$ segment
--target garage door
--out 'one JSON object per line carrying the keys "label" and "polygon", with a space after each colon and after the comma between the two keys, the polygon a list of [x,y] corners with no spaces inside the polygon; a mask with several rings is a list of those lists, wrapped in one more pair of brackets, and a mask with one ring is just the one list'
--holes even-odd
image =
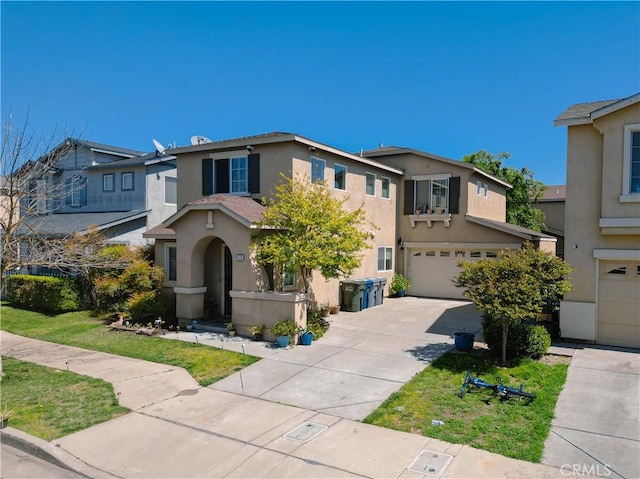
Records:
{"label": "garage door", "polygon": [[472,261],[484,258],[497,258],[497,251],[488,251],[469,249],[417,249],[411,248],[409,252],[408,265],[408,275],[412,280],[412,284],[409,289],[409,294],[416,296],[459,299],[469,299],[462,294],[463,289],[455,287],[452,280],[461,271],[457,264],[461,260],[468,260]]}
{"label": "garage door", "polygon": [[598,298],[597,340],[599,344],[640,348],[640,262],[601,261],[599,271]]}

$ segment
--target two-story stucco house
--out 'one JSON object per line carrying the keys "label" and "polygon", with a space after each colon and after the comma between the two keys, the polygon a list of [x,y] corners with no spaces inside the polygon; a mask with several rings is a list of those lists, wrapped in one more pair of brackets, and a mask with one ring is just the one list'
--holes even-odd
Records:
{"label": "two-story stucco house", "polygon": [[18,234],[63,237],[76,232],[81,232],[93,227],[100,231],[113,243],[140,245],[150,243],[143,236],[144,231],[160,223],[176,211],[177,197],[177,184],[175,158],[165,154],[144,152],[87,141],[70,138],[47,155],[54,156],[55,169],[37,181],[34,198],[24,197],[24,205],[30,204],[30,209],[23,208],[24,223]]}
{"label": "two-story stucco house", "polygon": [[506,192],[510,185],[470,164],[410,148],[398,147],[384,147],[364,152],[364,156],[402,170],[404,174],[399,189],[396,216],[396,225],[399,248],[397,255],[397,267],[413,280],[408,292],[413,295],[460,299],[464,298],[462,289],[455,287],[452,280],[459,273],[458,262],[462,260],[473,261],[485,258],[495,258],[500,250],[520,248],[524,242],[529,242],[542,249],[555,253],[556,239],[548,235],[510,224],[506,222]]}
{"label": "two-story stucco house", "polygon": [[572,105],[555,119],[555,126],[567,126],[567,174],[565,228],[565,259],[574,269],[572,276],[573,291],[566,294],[560,310],[560,324],[562,336],[610,345],[640,347],[640,93],[624,99],[603,101]]}
{"label": "two-story stucco house", "polygon": [[533,203],[534,208],[538,209],[544,213],[544,225],[542,229],[543,232],[555,237],[557,239],[556,254],[559,258],[564,258],[565,203],[566,195],[566,185],[548,185],[543,195],[543,197]]}
{"label": "two-story stucco house", "polygon": [[[268,327],[282,319],[294,319],[301,325],[306,324],[306,296],[295,292],[301,280],[292,273],[276,279],[271,268],[257,263],[252,247],[252,236],[262,233],[257,225],[264,210],[261,199],[272,195],[275,186],[282,181],[281,174],[291,177],[301,176],[310,182],[324,180],[334,197],[346,200],[344,208],[353,209],[363,206],[372,228],[371,248],[364,250],[361,268],[353,273],[353,278],[382,277],[387,278],[387,287],[394,270],[393,258],[397,247],[395,221],[397,188],[402,172],[395,168],[361,157],[295,134],[278,132],[187,146],[166,151],[177,158],[178,186],[178,211],[160,226],[147,232],[145,236],[155,239],[157,263],[164,266],[166,273],[166,286],[176,296],[176,315],[181,323],[210,316],[230,316],[241,334],[246,334],[250,326],[264,324]],[[314,304],[339,304],[339,280],[326,280],[316,273],[311,280],[310,301]]]}

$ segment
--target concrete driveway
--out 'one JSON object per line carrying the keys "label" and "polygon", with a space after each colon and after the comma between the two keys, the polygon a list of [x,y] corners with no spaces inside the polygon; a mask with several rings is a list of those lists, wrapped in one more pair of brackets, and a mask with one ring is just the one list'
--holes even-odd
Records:
{"label": "concrete driveway", "polygon": [[344,312],[328,317],[331,327],[324,337],[309,346],[298,346],[286,349],[270,349],[259,362],[210,386],[211,389],[235,393],[351,419],[361,420],[378,407],[381,403],[433,360],[454,347],[453,333],[465,329],[470,332],[481,331],[481,316],[471,302],[407,297],[385,299],[384,304],[359,312]]}
{"label": "concrete driveway", "polygon": [[604,477],[632,479],[640,477],[640,350],[589,346],[581,346],[575,352],[569,368],[567,380],[557,403],[551,432],[545,444],[543,463],[560,467],[564,476],[595,475]]}

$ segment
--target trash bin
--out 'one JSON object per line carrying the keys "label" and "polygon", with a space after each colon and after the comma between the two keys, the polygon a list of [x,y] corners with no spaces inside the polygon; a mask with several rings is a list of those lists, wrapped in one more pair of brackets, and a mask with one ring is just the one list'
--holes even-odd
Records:
{"label": "trash bin", "polygon": [[387,279],[383,277],[377,277],[373,278],[375,283],[376,292],[375,297],[375,306],[383,304],[384,290],[386,285]]}
{"label": "trash bin", "polygon": [[365,288],[363,294],[363,298],[362,309],[370,308],[375,306],[375,291],[373,287],[374,282],[372,278],[366,278],[362,280],[365,284]]}
{"label": "trash bin", "polygon": [[346,280],[340,282],[340,298],[341,310],[351,312],[357,312],[362,310],[363,306],[363,295],[365,288],[365,282],[362,280]]}

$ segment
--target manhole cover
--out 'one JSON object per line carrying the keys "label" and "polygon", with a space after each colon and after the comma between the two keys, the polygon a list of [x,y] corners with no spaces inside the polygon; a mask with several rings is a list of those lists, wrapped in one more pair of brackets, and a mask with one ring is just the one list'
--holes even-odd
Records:
{"label": "manhole cover", "polygon": [[178,393],[179,396],[189,396],[194,395],[198,393],[198,390],[196,389],[185,389],[187,390],[183,390]]}
{"label": "manhole cover", "polygon": [[316,436],[328,428],[328,426],[320,424],[309,422],[305,422],[282,436],[294,440],[301,442],[308,442]]}
{"label": "manhole cover", "polygon": [[408,468],[410,470],[421,474],[425,474],[431,476],[439,476],[442,474],[453,458],[453,456],[428,450],[423,450],[414,460]]}

